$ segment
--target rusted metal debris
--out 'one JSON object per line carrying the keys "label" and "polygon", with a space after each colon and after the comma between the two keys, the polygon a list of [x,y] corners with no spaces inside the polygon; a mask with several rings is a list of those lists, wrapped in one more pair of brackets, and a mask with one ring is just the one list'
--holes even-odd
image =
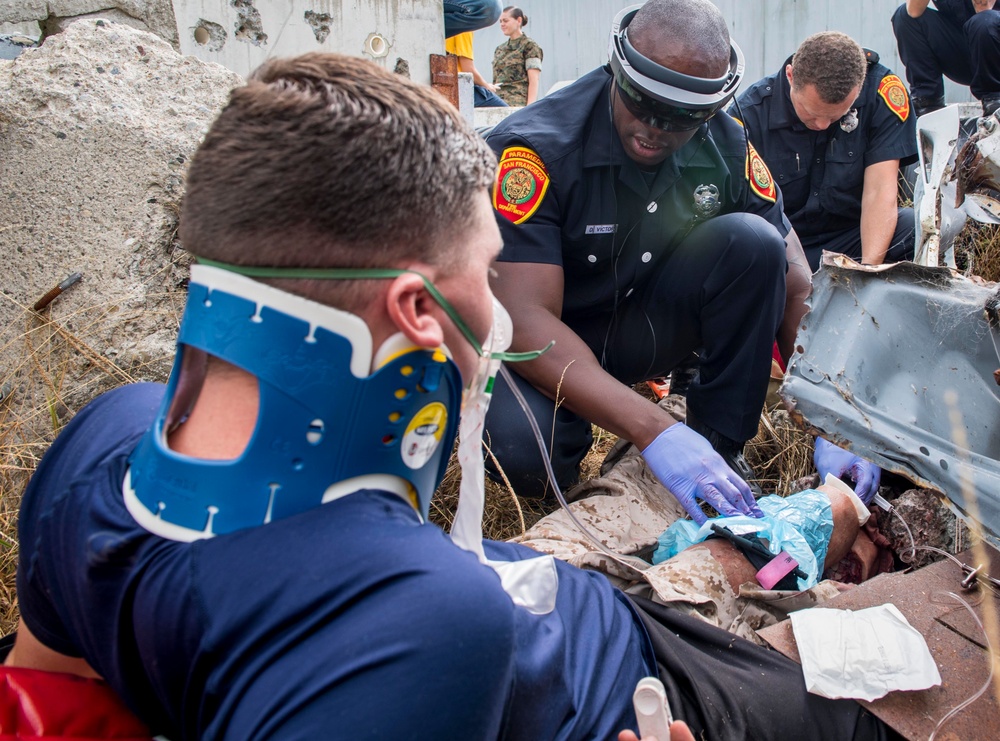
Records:
{"label": "rusted metal debris", "polygon": [[[961,568],[950,560],[943,560],[914,572],[882,574],[823,604],[824,608],[856,610],[892,602],[904,615],[910,624],[923,635],[941,674],[941,686],[914,692],[894,692],[873,702],[862,702],[864,706],[905,738],[915,741],[927,739],[941,718],[980,689],[989,674],[989,659],[983,634],[967,611],[957,601],[943,597],[948,592],[960,592],[962,581],[970,569]],[[979,739],[1000,738],[1000,709],[995,692],[989,691],[942,726],[938,737],[949,739]],[[793,660],[799,661],[799,653],[789,620],[758,632],[770,645]],[[993,564],[1000,562],[1000,554],[989,548],[988,553]],[[958,559],[971,564],[973,555],[966,551]],[[987,563],[982,573],[1000,574]],[[972,607],[982,620],[982,605],[976,605]],[[990,589],[983,589],[986,598],[996,600]]]}
{"label": "rusted metal debris", "polygon": [[46,307],[57,297],[74,284],[81,280],[82,274],[78,272],[74,272],[56,286],[50,290],[34,303],[33,308],[36,311],[40,311]]}
{"label": "rusted metal debris", "polygon": [[922,487],[942,491],[960,517],[976,516],[994,545],[1000,543],[1000,398],[995,373],[999,362],[1000,330],[988,321],[984,308],[997,286],[976,283],[951,270],[908,263],[876,267],[861,266],[842,255],[825,254],[821,270],[814,277],[810,307],[780,393],[794,418],[810,429]]}
{"label": "rusted metal debris", "polygon": [[439,92],[457,108],[459,107],[458,68],[457,56],[449,55],[430,54],[431,82],[432,87]]}

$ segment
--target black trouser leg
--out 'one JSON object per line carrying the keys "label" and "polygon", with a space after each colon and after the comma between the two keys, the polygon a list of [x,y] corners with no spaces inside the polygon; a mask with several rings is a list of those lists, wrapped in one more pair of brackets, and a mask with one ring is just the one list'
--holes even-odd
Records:
{"label": "black trouser leg", "polygon": [[972,80],[972,68],[970,62],[970,53],[963,29],[950,23],[935,10],[928,8],[919,18],[912,18],[907,14],[904,4],[897,8],[892,18],[892,24],[897,43],[900,59],[904,65],[911,96],[924,99],[944,97],[943,75],[960,84],[969,85]]}
{"label": "black trouser leg", "polygon": [[784,240],[770,224],[756,215],[738,213],[718,216],[696,227],[657,268],[652,278],[621,301],[609,332],[609,320],[569,323],[600,358],[607,337],[606,370],[624,383],[631,384],[666,374],[689,359],[693,351],[699,354],[699,380],[687,391],[688,410],[703,423],[733,441],[743,442],[755,435],[768,383],[773,344],[784,308],[786,259]]}
{"label": "black trouser leg", "polygon": [[882,740],[887,738],[887,728],[856,702],[849,700],[830,700],[807,692],[801,666],[775,651],[768,650],[671,608],[634,595],[627,595],[645,625],[674,716],[688,723],[696,738],[711,738],[720,741],[807,739],[811,741]]}
{"label": "black trouser leg", "polygon": [[[770,224],[755,215],[739,213],[717,217],[695,228],[670,257],[653,283],[643,291],[637,311],[633,313],[633,325],[641,335],[652,334],[648,343],[656,352],[651,374],[641,366],[618,370],[628,383],[652,375],[662,375],[686,359],[693,350],[699,353],[699,377],[687,393],[688,413],[704,425],[739,444],[756,435],[769,377],[773,345],[784,310],[786,261],[784,240]],[[626,364],[637,357],[632,343],[619,345],[612,356]]]}
{"label": "black trouser leg", "polygon": [[972,78],[970,84],[971,93],[980,100],[986,95],[1000,94],[1000,12],[993,10],[976,13],[967,21],[964,28],[972,62]]}

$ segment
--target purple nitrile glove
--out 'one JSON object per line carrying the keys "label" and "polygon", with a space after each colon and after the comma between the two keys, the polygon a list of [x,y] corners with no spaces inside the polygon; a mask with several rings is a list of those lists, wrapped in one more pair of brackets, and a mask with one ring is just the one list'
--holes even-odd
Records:
{"label": "purple nitrile glove", "polygon": [[706,439],[682,423],[676,423],[662,432],[641,453],[657,478],[676,498],[696,523],[702,524],[708,519],[696,501],[700,497],[724,516],[745,515],[763,518],[763,513],[759,508],[747,483],[734,472],[729,467]]}
{"label": "purple nitrile glove", "polygon": [[814,464],[822,480],[828,472],[838,478],[848,475],[855,484],[855,492],[866,506],[878,492],[882,470],[874,464],[817,436],[815,441]]}

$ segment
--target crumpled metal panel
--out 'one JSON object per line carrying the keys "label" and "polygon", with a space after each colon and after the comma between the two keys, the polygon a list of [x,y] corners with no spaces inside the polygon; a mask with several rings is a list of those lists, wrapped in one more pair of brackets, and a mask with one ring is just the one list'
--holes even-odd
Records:
{"label": "crumpled metal panel", "polygon": [[[996,284],[976,283],[949,269],[905,263],[876,267],[860,266],[844,256],[825,253],[821,270],[814,276],[810,310],[797,337],[797,347],[779,394],[799,421],[830,440],[918,484],[944,493],[963,518],[978,509],[978,519],[994,544],[1000,543],[1000,388],[993,374],[1000,366],[1000,331],[989,327],[983,307],[996,290]],[[974,492],[975,502],[967,504],[963,491]]]}

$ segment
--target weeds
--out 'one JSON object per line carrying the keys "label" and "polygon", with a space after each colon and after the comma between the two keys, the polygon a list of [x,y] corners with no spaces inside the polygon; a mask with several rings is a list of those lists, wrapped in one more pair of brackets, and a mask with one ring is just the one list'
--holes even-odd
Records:
{"label": "weeds", "polygon": [[955,240],[955,256],[958,269],[966,276],[976,275],[987,281],[994,282],[1000,281],[1000,225],[984,224],[970,220]]}
{"label": "weeds", "polygon": [[[6,635],[15,628],[18,614],[15,587],[17,556],[17,514],[22,492],[48,446],[62,428],[82,406],[106,390],[140,380],[165,380],[170,357],[165,352],[146,357],[124,351],[117,356],[121,366],[109,357],[106,338],[112,321],[121,321],[120,306],[133,298],[125,296],[123,302],[87,305],[68,311],[76,302],[57,299],[53,306],[37,313],[6,295],[0,295],[0,300],[12,303],[14,320],[0,330],[0,387],[7,391],[0,402],[0,634]],[[176,326],[176,306],[182,294],[143,294],[140,301],[164,309],[164,324]]]}

